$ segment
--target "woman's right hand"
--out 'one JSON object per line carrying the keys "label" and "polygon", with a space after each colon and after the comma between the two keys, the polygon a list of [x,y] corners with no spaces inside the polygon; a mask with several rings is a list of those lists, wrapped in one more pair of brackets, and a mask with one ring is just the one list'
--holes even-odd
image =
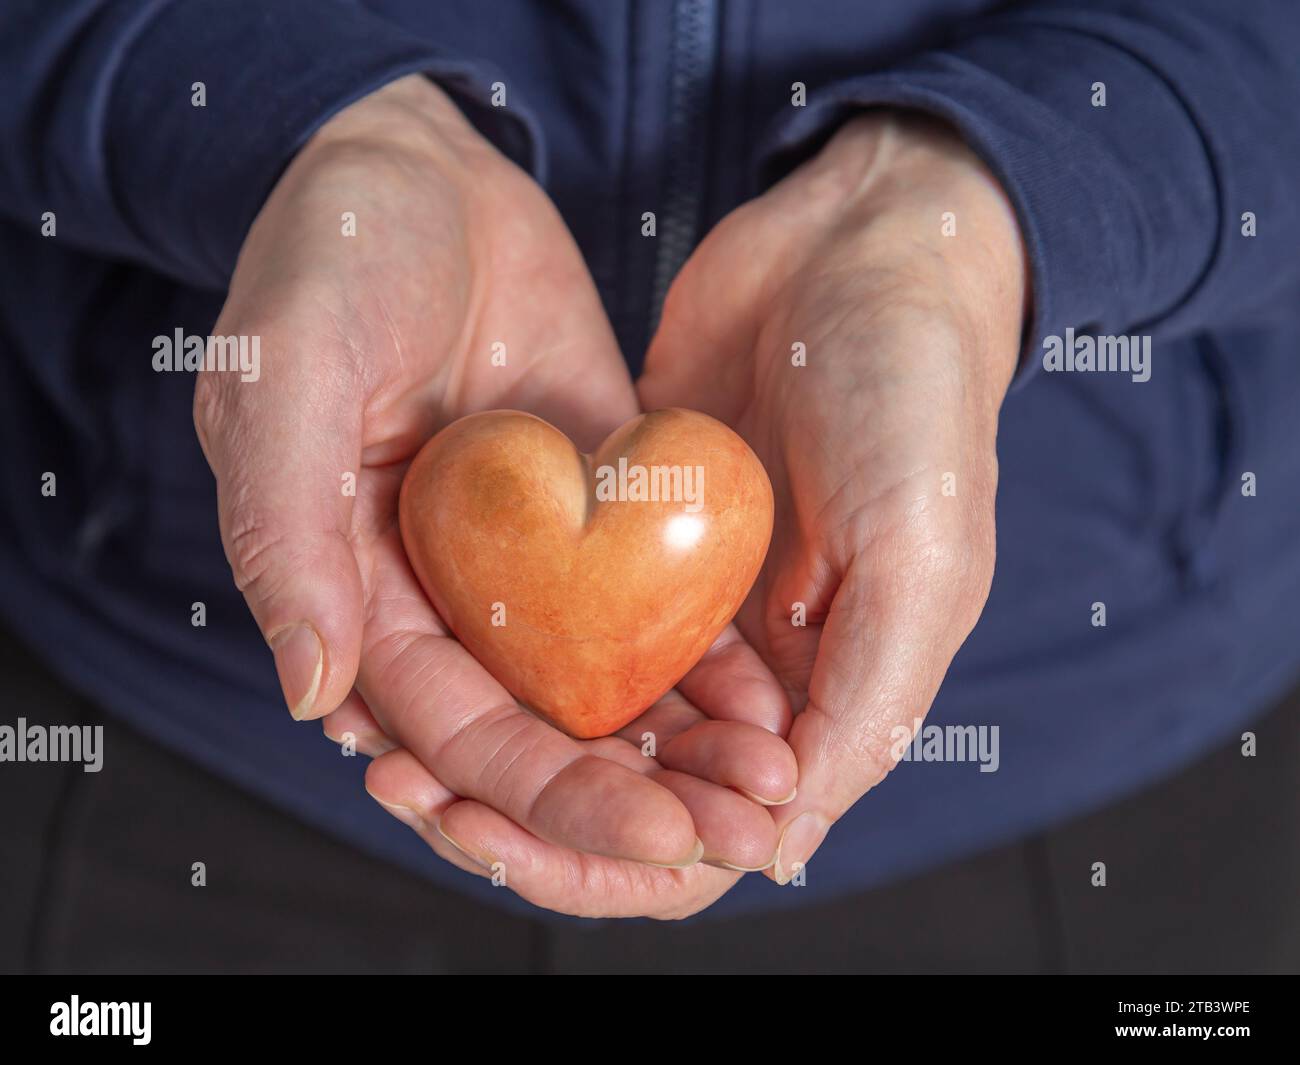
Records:
{"label": "woman's right hand", "polygon": [[[278,182],[245,240],[214,336],[260,336],[261,368],[256,382],[222,370],[199,373],[195,396],[195,427],[217,481],[222,538],[235,578],[273,652],[286,700],[297,719],[325,719],[332,735],[352,730],[377,758],[367,774],[370,791],[448,860],[474,873],[503,862],[508,886],[540,905],[579,914],[676,916],[702,908],[732,885],[739,875],[698,861],[750,868],[770,864],[776,841],[771,816],[737,788],[777,801],[794,792],[794,758],[780,737],[789,726],[789,706],[768,670],[732,630],[682,684],[699,708],[674,691],[631,728],[658,732],[657,761],[617,736],[580,744],[526,712],[454,639],[429,603],[407,563],[397,527],[397,494],[405,468],[423,443],[447,422],[480,409],[513,408],[535,413],[566,431],[585,451],[638,411],[636,396],[583,259],[545,192],[480,136],[439,89],[421,76],[397,81],[333,117],[304,147]],[[355,235],[345,235],[345,211],[355,218]]]}

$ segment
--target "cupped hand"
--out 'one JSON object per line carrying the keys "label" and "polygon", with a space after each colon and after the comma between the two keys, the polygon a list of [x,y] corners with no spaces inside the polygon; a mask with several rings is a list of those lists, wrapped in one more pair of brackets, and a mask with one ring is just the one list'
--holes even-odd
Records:
{"label": "cupped hand", "polygon": [[[379,755],[367,773],[370,792],[452,863],[483,874],[498,866],[508,886],[539,904],[572,913],[682,915],[713,901],[740,875],[718,865],[752,868],[770,864],[777,838],[770,816],[753,796],[784,800],[794,788],[794,758],[779,736],[789,724],[789,707],[766,666],[734,632],[725,635],[686,681],[619,737],[579,744],[523,710],[451,636],[426,598],[407,563],[397,526],[397,493],[408,461],[437,429],[465,413],[494,408],[522,409],[552,421],[586,450],[638,410],[637,399],[582,258],[545,193],[482,138],[432,82],[412,77],[394,83],[332,118],[301,150],[274,189],[246,238],[214,336],[259,336],[262,366],[256,382],[216,369],[199,374],[195,397],[196,430],[217,479],[221,534],[235,578],[272,650],[286,700],[298,719],[324,719],[331,736],[354,730],[362,749]],[[658,733],[658,758],[642,757],[637,738],[645,729]]]}
{"label": "cupped hand", "polygon": [[671,288],[638,388],[645,408],[689,405],[735,427],[766,464],[776,495],[776,528],[766,566],[736,622],[786,688],[798,713],[788,738],[798,758],[799,792],[793,803],[772,810],[782,834],[771,877],[785,884],[806,864],[832,824],[892,768],[904,737],[926,713],[952,659],[984,608],[994,563],[995,440],[998,412],[1015,367],[1027,297],[1024,252],[1014,215],[999,185],[954,131],[932,119],[904,113],[872,112],[853,119],[813,158],[764,195],[731,213],[702,243]]}

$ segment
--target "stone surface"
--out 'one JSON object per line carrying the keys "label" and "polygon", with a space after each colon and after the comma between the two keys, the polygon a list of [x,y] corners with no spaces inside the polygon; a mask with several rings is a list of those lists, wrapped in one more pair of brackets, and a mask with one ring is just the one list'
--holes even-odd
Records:
{"label": "stone surface", "polygon": [[773,496],[766,472],[746,443],[724,425],[698,412],[670,409],[639,416],[613,433],[591,457],[580,454],[565,435],[541,419],[513,410],[470,415],[443,429],[422,449],[405,476],[400,501],[401,533],[413,568],[442,618],[471,653],[522,703],[575,737],[588,738],[616,732],[667,691],[699,660],[741,605],[764,560],[772,529]]}

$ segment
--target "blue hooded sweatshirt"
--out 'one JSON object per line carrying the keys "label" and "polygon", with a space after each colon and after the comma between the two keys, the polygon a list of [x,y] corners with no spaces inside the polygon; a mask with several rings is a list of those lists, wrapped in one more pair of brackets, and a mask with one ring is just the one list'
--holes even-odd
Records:
{"label": "blue hooded sweatshirt", "polygon": [[[69,684],[169,748],[360,848],[502,906],[525,904],[445,865],[363,792],[363,763],[285,713],[269,653],[231,580],[218,535],[214,485],[191,427],[192,379],[152,371],[153,336],[209,333],[247,228],[280,173],[311,133],[338,110],[402,75],[422,72],[446,87],[484,134],[535,176],[560,208],[585,257],[632,370],[637,371],[666,284],[709,226],[811,153],[847,116],[876,105],[912,107],[952,121],[1008,189],[1028,247],[1035,299],[1021,373],[1000,420],[997,572],[984,616],[953,664],[928,722],[998,727],[998,746],[974,761],[906,760],[832,831],[799,890],[750,876],[708,913],[808,903],[870,886],[1025,834],[1127,794],[1241,731],[1300,673],[1300,446],[1300,9],[1293,0],[799,0],[554,0],[310,0],[8,0],[0,23],[0,613]],[[1152,358],[1141,373],[1054,372],[1051,337],[1149,335]],[[659,239],[641,236],[643,211],[657,211]],[[491,106],[495,82],[508,87],[507,108]],[[191,625],[193,602],[206,603],[207,626]],[[45,473],[57,473],[57,495],[41,494]]]}

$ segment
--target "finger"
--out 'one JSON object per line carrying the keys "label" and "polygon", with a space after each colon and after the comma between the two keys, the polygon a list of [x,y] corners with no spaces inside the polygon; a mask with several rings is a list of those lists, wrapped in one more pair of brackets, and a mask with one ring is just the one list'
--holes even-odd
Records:
{"label": "finger", "polygon": [[326,737],[339,744],[351,741],[355,749],[364,755],[373,758],[396,748],[396,744],[385,734],[358,692],[353,689],[338,708],[321,719],[322,729]]}
{"label": "finger", "polygon": [[545,359],[520,367],[522,379],[517,387],[492,398],[491,405],[528,411],[553,425],[570,438],[579,450],[591,453],[609,435],[640,412],[633,386],[615,339],[605,323],[604,314],[593,294],[594,314],[573,325],[592,337],[581,357],[563,357],[566,353],[554,350],[568,345],[572,333],[559,333]]}
{"label": "finger", "polygon": [[779,805],[792,800],[797,782],[797,762],[791,749],[779,736],[757,726],[733,721],[712,721],[674,689],[616,736],[630,744],[643,744],[652,737],[651,754],[659,765],[691,774],[724,787],[735,788],[760,805]]}
{"label": "finger", "polygon": [[755,725],[732,721],[713,721],[685,699],[678,690],[670,691],[635,721],[616,734],[624,745],[654,743],[648,750],[659,764],[744,793],[748,798],[763,805],[778,805],[792,800],[797,782],[797,763],[793,753],[781,737]]}
{"label": "finger", "polygon": [[659,767],[654,757],[646,755],[643,750],[615,736],[609,736],[579,742],[586,752],[606,759],[644,775],[652,772]]}
{"label": "finger", "polygon": [[[689,810],[704,848],[702,862],[742,872],[762,870],[773,863],[777,828],[763,807],[775,801],[749,792],[751,787],[782,795],[781,802],[793,799],[797,764],[793,753],[782,739],[758,727],[735,722],[711,722],[675,691],[665,696],[631,728],[636,738],[649,734],[671,736],[655,758],[621,737],[608,737],[586,743],[589,750],[648,773],[656,782],[672,790]],[[776,774],[763,771],[770,764],[780,768]]]}
{"label": "finger", "polygon": [[434,828],[445,810],[458,801],[458,797],[444,787],[407,751],[397,749],[374,760],[367,768],[365,779],[366,790],[377,803],[397,820],[421,834],[442,858],[466,872],[477,875],[483,872],[478,865],[446,840],[438,836]]}
{"label": "finger", "polygon": [[702,862],[739,872],[752,872],[768,868],[774,860],[778,836],[775,824],[765,809],[733,791],[689,774],[667,770],[657,770],[652,774],[655,781],[672,791],[690,811],[704,848]]}
{"label": "finger", "polygon": [[463,410],[517,409],[539,416],[569,436],[581,452],[592,452],[610,433],[640,413],[636,392],[600,296],[567,227],[551,202],[542,196],[536,204],[534,217],[517,219],[524,228],[549,224],[547,289],[553,298],[521,307],[515,286],[507,283],[486,286],[481,321],[514,322],[524,333],[510,340],[509,357],[502,366],[478,359],[469,367],[461,389]]}
{"label": "finger", "polygon": [[[443,635],[428,603],[406,596],[402,629],[369,633],[359,677],[359,688],[386,733],[413,754],[454,793],[488,804],[543,840],[577,850],[675,867],[696,863],[702,850],[688,812],[675,796],[638,772],[589,753],[577,742],[523,710],[456,640]],[[393,533],[376,563],[377,598],[383,602],[401,596],[415,582]]]}
{"label": "finger", "polygon": [[653,916],[684,916],[715,900],[737,879],[700,865],[684,871],[665,870],[581,854],[544,843],[490,808],[471,800],[460,800],[440,783],[408,752],[400,749],[377,758],[367,769],[366,788],[373,798],[397,819],[413,829],[443,858],[463,870],[511,888],[533,904],[560,912],[590,917]]}
{"label": "finger", "polygon": [[537,839],[490,807],[468,800],[449,806],[437,827],[420,833],[431,846],[450,845],[482,875],[511,890],[532,904],[557,912],[586,917],[616,917],[647,916],[662,919],[677,919],[695,913],[712,903],[733,885],[741,874],[701,865],[681,870],[671,870],[565,850]]}
{"label": "finger", "polygon": [[[272,651],[286,702],[296,719],[317,718],[338,707],[354,684],[361,639],[361,579],[349,539],[351,497],[343,492],[343,478],[360,470],[361,401],[349,391],[354,382],[350,373],[295,357],[290,344],[274,348],[268,336],[258,379],[244,382],[239,374],[214,370],[198,373],[194,404],[195,427],[216,480],[221,539],[237,585]],[[218,322],[217,331],[239,327]]]}
{"label": "finger", "polygon": [[783,805],[794,800],[798,778],[798,764],[794,751],[781,738],[762,728],[738,722],[705,720],[681,733],[658,752],[658,762],[666,768],[689,774],[725,787],[737,789],[754,802],[767,806]]}
{"label": "finger", "polygon": [[[540,838],[564,847],[669,866],[683,866],[697,862],[701,850],[689,813],[670,793],[642,775],[604,758],[585,753],[578,743],[519,708],[452,639],[425,634],[398,647],[390,640],[366,651],[375,660],[362,666],[362,684],[369,703],[381,709],[386,730],[456,792],[493,806]],[[424,678],[439,679],[439,689],[433,693],[422,692]]]}
{"label": "finger", "polygon": [[[680,917],[695,912],[715,900],[735,882],[736,876],[699,866],[677,872],[580,854],[539,841],[489,807],[459,798],[442,784],[408,751],[398,749],[378,757],[366,770],[366,791],[389,813],[415,831],[443,858],[464,871],[512,888],[531,903],[560,912],[589,917],[639,916]],[[744,861],[751,852],[741,847],[729,847],[724,839],[721,852]],[[677,784],[692,802],[692,781]],[[733,794],[731,799],[749,806],[762,816],[763,812]],[[621,741],[597,741],[633,750]],[[768,834],[774,839],[774,828],[766,817]]]}
{"label": "finger", "polygon": [[408,815],[429,823],[436,822],[446,808],[460,798],[440,782],[407,750],[395,749],[374,759],[365,772],[365,786],[368,794],[384,807],[409,823]]}
{"label": "finger", "polygon": [[970,626],[937,624],[935,618],[946,618],[952,606],[945,598],[957,584],[950,580],[913,576],[912,587],[898,588],[899,575],[908,569],[883,558],[873,574],[859,561],[849,568],[832,602],[823,630],[806,706],[793,723],[788,739],[799,763],[798,795],[791,804],[771,811],[781,834],[775,863],[767,874],[783,885],[808,864],[834,822],[893,769],[916,720],[925,717],[952,658]]}
{"label": "finger", "polygon": [[790,702],[780,683],[755,650],[744,639],[734,625],[729,625],[697,664],[676,686],[686,698],[710,718],[748,723],[780,735],[785,735],[792,721]]}
{"label": "finger", "polygon": [[[776,282],[766,259],[729,249],[739,242],[750,243],[755,239],[755,229],[746,219],[754,213],[742,206],[721,221],[681,268],[668,291],[661,318],[648,347],[636,388],[643,410],[650,411],[669,406],[688,406],[733,426],[753,388],[751,360],[747,356],[757,345],[757,322],[752,307],[765,305],[759,290]],[[688,357],[699,351],[743,352],[746,356],[720,359]],[[759,240],[780,234],[759,233]],[[754,220],[762,226],[762,213]]]}
{"label": "finger", "polygon": [[664,746],[678,735],[706,719],[700,710],[687,701],[678,690],[672,689],[633,721],[614,734],[619,740],[638,747],[647,745],[652,757],[656,756],[658,748]]}

